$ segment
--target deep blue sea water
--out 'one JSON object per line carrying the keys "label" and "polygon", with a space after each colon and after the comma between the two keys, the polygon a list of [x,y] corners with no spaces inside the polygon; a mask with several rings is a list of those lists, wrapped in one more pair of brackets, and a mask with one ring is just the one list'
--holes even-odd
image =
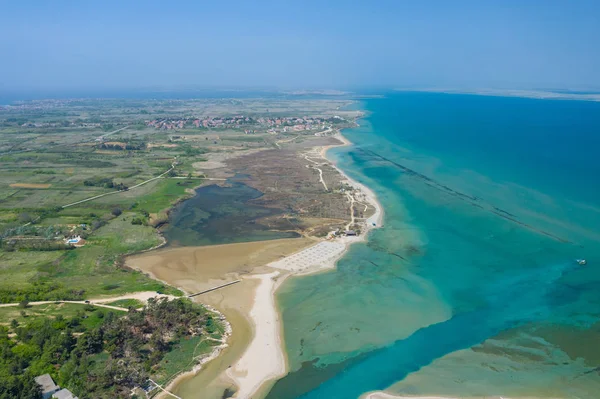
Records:
{"label": "deep blue sea water", "polygon": [[[368,391],[383,389],[407,395],[448,395],[466,397],[491,395],[590,398],[600,397],[600,185],[600,103],[425,93],[387,93],[383,98],[369,99],[359,104],[367,113],[360,127],[343,133],[356,145],[334,150],[331,155],[347,173],[375,190],[385,210],[385,227],[372,232],[367,243],[354,245],[333,272],[291,279],[283,285],[277,298],[283,314],[285,343],[292,372],[275,384],[268,398],[356,398]],[[581,267],[574,260],[585,256],[589,265]]]}

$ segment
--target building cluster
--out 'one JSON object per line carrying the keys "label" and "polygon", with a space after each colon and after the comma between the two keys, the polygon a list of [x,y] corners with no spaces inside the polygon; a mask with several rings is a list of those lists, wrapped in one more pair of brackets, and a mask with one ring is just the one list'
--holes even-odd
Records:
{"label": "building cluster", "polygon": [[[164,118],[146,121],[146,126],[158,129],[167,130],[182,129],[186,127],[205,128],[231,128],[262,127],[270,129],[274,132],[276,128],[282,131],[301,131],[318,129],[322,129],[328,120],[320,117],[264,117],[256,118],[240,115],[237,116],[221,117],[185,118],[175,119]],[[244,129],[247,134],[253,133],[255,129]]]}
{"label": "building cluster", "polygon": [[102,127],[102,123],[94,123],[71,121],[64,121],[62,122],[26,122],[19,125],[22,127],[36,128],[59,127],[77,127],[94,128],[98,128]]}
{"label": "building cluster", "polygon": [[48,399],[52,398],[57,399],[79,399],[74,395],[67,389],[62,389],[57,385],[55,383],[52,378],[49,374],[45,374],[39,376],[35,378],[36,383],[40,386],[42,395],[42,399]]}

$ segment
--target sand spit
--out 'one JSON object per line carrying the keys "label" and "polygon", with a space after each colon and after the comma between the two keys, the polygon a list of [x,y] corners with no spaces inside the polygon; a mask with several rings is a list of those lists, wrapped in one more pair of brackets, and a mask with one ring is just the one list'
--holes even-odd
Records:
{"label": "sand spit", "polygon": [[274,293],[286,276],[281,276],[279,271],[266,274],[256,275],[250,278],[259,280],[260,282],[255,292],[254,302],[249,315],[254,325],[254,335],[248,347],[241,358],[225,373],[239,386],[235,398],[250,398],[267,381],[281,377],[286,374],[286,364],[284,355],[281,349],[281,325],[278,312],[275,303]]}
{"label": "sand spit", "polygon": [[[206,385],[217,381],[221,388],[224,381],[233,381],[237,388],[234,398],[241,399],[260,398],[267,383],[286,374],[287,370],[280,317],[275,300],[275,292],[288,276],[310,274],[332,269],[353,243],[365,241],[369,230],[383,225],[383,210],[372,190],[350,178],[326,158],[327,149],[352,144],[338,132],[335,136],[342,144],[314,148],[311,159],[320,159],[336,168],[343,177],[342,182],[355,188],[352,203],[370,207],[375,211],[366,219],[352,220],[353,225],[358,225],[361,234],[357,236],[339,236],[321,240],[311,239],[286,239],[255,243],[232,244],[205,247],[164,249],[128,258],[127,265],[133,268],[142,270],[161,280],[189,292],[197,292],[215,285],[241,278],[240,283],[195,299],[213,306],[222,311],[226,317],[248,319],[251,331],[249,342],[243,337],[236,336],[237,325],[244,326],[243,320],[233,323],[232,341],[237,341],[212,363],[219,364],[213,368],[224,371],[212,375],[208,383],[201,374],[185,379],[189,372],[168,385],[171,390],[185,399],[193,397],[199,387],[208,399],[217,391]],[[187,380],[178,387],[177,382]]]}
{"label": "sand spit", "polygon": [[[289,275],[302,275],[315,273],[334,268],[337,262],[353,243],[365,241],[369,231],[374,228],[381,227],[383,223],[383,210],[373,191],[353,180],[336,167],[334,163],[325,158],[327,150],[340,145],[321,147],[319,153],[324,160],[331,163],[346,180],[343,181],[359,191],[360,199],[375,209],[374,213],[361,223],[361,235],[339,237],[323,241],[279,260],[267,264],[268,267],[284,270],[290,274],[280,275],[279,272],[252,276],[262,281],[256,291],[254,303],[250,315],[254,329],[254,336],[250,344],[242,356],[226,374],[235,381],[238,388],[234,398],[251,399],[265,383],[286,374],[287,370],[281,333],[282,328],[274,297],[276,289]],[[352,144],[339,133],[334,136],[341,141],[343,146]]]}
{"label": "sand spit", "polygon": [[313,244],[315,240],[304,238],[295,238],[197,247],[163,248],[155,251],[129,256],[126,260],[127,266],[144,272],[156,279],[177,287],[187,294],[198,292],[242,277],[242,283],[193,298],[199,303],[224,315],[226,320],[231,323],[231,330],[226,345],[220,345],[189,372],[182,373],[169,383],[166,389],[185,399],[196,397],[196,392],[202,391],[206,398],[220,398],[225,388],[232,386],[230,379],[223,372],[238,359],[249,344],[254,333],[250,317],[255,292],[261,280],[250,277],[262,269],[262,273],[273,272],[263,266]]}

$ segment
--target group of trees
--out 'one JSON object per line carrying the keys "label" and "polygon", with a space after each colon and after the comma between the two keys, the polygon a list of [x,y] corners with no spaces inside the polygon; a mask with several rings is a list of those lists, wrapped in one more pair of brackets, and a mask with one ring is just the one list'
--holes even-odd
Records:
{"label": "group of trees", "polygon": [[31,251],[46,251],[69,250],[74,248],[60,240],[43,238],[44,237],[39,237],[28,239],[20,238],[0,239],[0,249],[9,252],[24,250]]}
{"label": "group of trees", "polygon": [[[150,300],[148,304],[141,312],[131,309],[127,315],[120,317],[112,311],[96,310],[91,306],[87,309],[90,315],[81,313],[69,319],[59,316],[54,319],[35,319],[23,326],[15,321],[10,325],[16,336],[11,338],[8,327],[0,327],[0,380],[7,381],[0,385],[0,398],[42,398],[35,388],[33,377],[46,373],[50,374],[59,385],[66,387],[83,399],[88,398],[128,398],[132,387],[144,384],[176,341],[198,335],[215,333],[218,324],[204,308],[184,299],[171,300]],[[101,320],[98,326],[91,328],[85,327],[84,319],[89,316]]]}
{"label": "group of trees", "polygon": [[82,290],[78,290],[70,289],[56,282],[39,282],[37,281],[25,288],[0,288],[0,303],[13,303],[25,300],[30,301],[43,301],[66,300],[82,300],[85,292]]}
{"label": "group of trees", "polygon": [[72,249],[72,247],[64,243],[63,238],[76,234],[81,235],[85,234],[83,227],[79,227],[73,231],[69,226],[63,225],[51,225],[49,226],[36,224],[51,211],[40,210],[37,215],[32,213],[24,212],[18,215],[17,219],[13,222],[5,224],[0,228],[0,249],[7,251],[27,250],[30,251],[46,251],[65,250]]}
{"label": "group of trees", "polygon": [[114,188],[117,190],[125,190],[129,187],[122,183],[115,183],[112,178],[92,178],[84,180],[83,184],[86,186],[94,186],[108,188]]}
{"label": "group of trees", "polygon": [[123,145],[119,143],[102,143],[97,147],[101,149],[112,150],[126,150],[130,151],[135,150],[144,150],[147,144],[144,142],[128,142]]}

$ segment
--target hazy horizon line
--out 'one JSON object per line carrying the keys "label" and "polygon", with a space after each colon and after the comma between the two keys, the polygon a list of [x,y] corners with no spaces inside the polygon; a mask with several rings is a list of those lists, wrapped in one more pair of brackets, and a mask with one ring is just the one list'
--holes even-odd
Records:
{"label": "hazy horizon line", "polygon": [[542,99],[562,99],[600,101],[600,88],[504,88],[482,87],[422,86],[407,86],[379,85],[339,88],[258,86],[182,85],[158,85],[138,87],[70,88],[53,89],[39,88],[4,90],[0,91],[0,105],[7,105],[6,101],[12,102],[25,101],[36,101],[58,99],[139,99],[148,97],[134,97],[140,94],[180,94],[189,93],[221,94],[225,96],[214,96],[221,98],[227,98],[227,93],[297,95],[316,95],[340,97],[347,96],[357,97],[362,95],[377,94],[388,92],[429,92],[453,94],[466,94],[490,96],[503,96]]}

